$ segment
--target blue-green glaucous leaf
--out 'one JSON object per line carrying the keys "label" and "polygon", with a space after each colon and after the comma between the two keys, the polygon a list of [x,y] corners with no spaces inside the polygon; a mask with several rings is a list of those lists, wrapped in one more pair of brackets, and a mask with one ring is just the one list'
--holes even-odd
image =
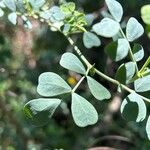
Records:
{"label": "blue-green glaucous leaf", "polygon": [[17,15],[14,11],[12,14],[11,12],[8,16],[9,21],[13,24],[16,25],[17,21]]}
{"label": "blue-green glaucous leaf", "polygon": [[144,120],[146,116],[147,111],[146,106],[144,102],[141,98],[140,96],[135,93],[131,93],[126,99],[124,99],[121,105],[121,112],[124,118],[128,120],[129,121],[133,121],[140,122]]}
{"label": "blue-green glaucous leaf", "polygon": [[137,93],[138,92],[143,92],[150,91],[150,75],[137,79],[134,83],[134,87]]}
{"label": "blue-green glaucous leaf", "polygon": [[144,29],[142,25],[133,17],[131,17],[128,22],[127,25],[126,30],[126,34],[128,41],[132,42],[133,41],[137,39],[141,36],[143,35],[144,31]]}
{"label": "blue-green glaucous leaf", "polygon": [[29,2],[31,5],[33,9],[38,10],[44,5],[45,1],[46,0],[29,0]]}
{"label": "blue-green glaucous leaf", "polygon": [[114,19],[119,22],[121,21],[123,14],[123,9],[120,3],[115,0],[105,0],[109,10]]}
{"label": "blue-green glaucous leaf", "polygon": [[6,6],[7,7],[12,11],[16,11],[16,7],[15,0],[4,0],[4,3]]}
{"label": "blue-green glaucous leaf", "polygon": [[142,46],[143,45],[138,44],[134,44],[134,46],[132,50],[134,57],[137,62],[143,59],[144,55],[144,50]]}
{"label": "blue-green glaucous leaf", "polygon": [[108,45],[106,46],[105,51],[108,56],[114,61],[119,61],[126,57],[128,55],[129,49],[129,42],[125,39],[118,39],[118,41],[114,42],[112,42]]}
{"label": "blue-green glaucous leaf", "polygon": [[64,53],[61,58],[60,63],[61,66],[69,70],[82,74],[86,74],[86,71],[84,66],[77,56],[71,53],[67,52],[68,53]]}
{"label": "blue-green glaucous leaf", "polygon": [[128,82],[132,79],[135,74],[135,70],[136,72],[135,67],[135,63],[131,62],[127,62],[129,63],[122,64],[118,69],[116,74],[116,78],[120,83],[124,84],[128,84]]}
{"label": "blue-green glaucous leaf", "polygon": [[101,22],[95,24],[95,26],[94,24],[92,28],[95,33],[101,36],[110,38],[116,35],[119,31],[120,27],[119,23],[109,18],[103,18],[105,19],[101,20]]}
{"label": "blue-green glaucous leaf", "polygon": [[149,115],[146,125],[146,131],[149,141],[150,139],[150,117]]}
{"label": "blue-green glaucous leaf", "polygon": [[50,97],[63,94],[71,92],[71,88],[60,76],[55,73],[51,72],[44,72],[46,73],[42,73],[39,77],[37,89],[37,91],[41,96]]}
{"label": "blue-green glaucous leaf", "polygon": [[86,48],[91,48],[95,46],[96,47],[100,46],[101,44],[101,42],[99,38],[94,34],[90,32],[84,32],[83,37],[83,42]]}
{"label": "blue-green glaucous leaf", "polygon": [[86,99],[75,93],[73,93],[72,96],[72,100],[71,109],[73,118],[77,126],[78,125],[80,127],[86,127],[86,126],[95,124],[98,120],[98,114],[96,110],[93,105],[86,100]]}
{"label": "blue-green glaucous leaf", "polygon": [[39,126],[45,125],[49,120],[49,119],[53,114],[58,106],[60,105],[61,101],[60,99],[54,99],[42,98],[38,98],[40,99],[35,99],[30,101],[26,104],[25,105],[23,110],[25,115],[27,119],[33,123],[34,125]]}
{"label": "blue-green glaucous leaf", "polygon": [[92,94],[95,98],[99,100],[110,99],[111,98],[111,94],[110,93],[104,86],[99,83],[94,79],[88,76],[87,75],[87,80],[89,88]]}

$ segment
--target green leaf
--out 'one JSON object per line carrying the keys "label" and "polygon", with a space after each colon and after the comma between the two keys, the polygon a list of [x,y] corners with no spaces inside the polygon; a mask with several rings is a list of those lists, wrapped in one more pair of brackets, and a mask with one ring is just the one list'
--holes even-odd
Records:
{"label": "green leaf", "polygon": [[114,18],[116,21],[120,22],[122,18],[123,14],[123,9],[120,3],[115,0],[105,0],[109,10],[111,14]]}
{"label": "green leaf", "polygon": [[78,58],[77,56],[71,53],[67,52],[68,53],[64,53],[61,58],[60,63],[61,66],[69,70],[82,74],[86,74],[86,72],[85,68],[82,63]]}
{"label": "green leaf", "polygon": [[137,39],[141,36],[142,36],[143,32],[144,34],[144,29],[142,25],[133,17],[131,17],[128,22],[127,24],[126,33],[127,39],[131,42]]}
{"label": "green leaf", "polygon": [[150,25],[150,4],[148,5],[146,5],[141,8],[141,16],[145,24],[146,23],[148,25]]}
{"label": "green leaf", "polygon": [[135,60],[138,61],[142,60],[144,56],[144,50],[142,46],[143,45],[138,44],[134,44],[134,46],[132,50],[132,51],[134,55]]}
{"label": "green leaf", "polygon": [[87,75],[87,80],[89,88],[92,94],[95,98],[99,100],[110,99],[111,97],[111,95],[109,91],[102,85],[92,78],[88,76]]}
{"label": "green leaf", "polygon": [[150,90],[150,75],[137,79],[134,83],[134,87],[137,92],[145,92]]}
{"label": "green leaf", "polygon": [[1,18],[4,14],[4,11],[0,8],[0,16]]}
{"label": "green leaf", "polygon": [[72,102],[71,106],[72,114],[74,120],[77,126],[78,125],[80,127],[86,127],[86,126],[95,124],[98,120],[98,116],[97,112],[91,103],[90,103],[85,99],[79,95],[75,93],[73,93],[72,96]]}
{"label": "green leaf", "polygon": [[12,11],[16,11],[16,5],[14,0],[4,0],[4,3],[6,6],[7,7]]}
{"label": "green leaf", "polygon": [[8,16],[9,21],[13,24],[16,25],[17,21],[17,15],[14,11],[12,14],[11,12]]}
{"label": "green leaf", "polygon": [[146,125],[146,131],[149,141],[150,139],[150,117],[149,115]]}
{"label": "green leaf", "polygon": [[62,4],[60,7],[60,8],[65,14],[69,14],[74,11],[75,11],[75,3],[71,2],[67,2],[69,3]]}
{"label": "green leaf", "polygon": [[101,42],[99,38],[94,34],[90,32],[84,32],[83,37],[83,42],[86,48],[91,48],[95,46],[97,47],[101,45]]}
{"label": "green leaf", "polygon": [[124,99],[121,105],[121,112],[124,118],[130,121],[133,121],[140,122],[144,120],[146,116],[147,111],[146,106],[144,102],[141,98],[140,96],[135,93],[131,93],[126,99]]}
{"label": "green leaf", "polygon": [[42,73],[39,77],[37,91],[40,95],[47,97],[50,97],[63,94],[71,92],[71,87],[58,75],[52,72],[45,72],[47,73]]}
{"label": "green leaf", "polygon": [[51,118],[57,107],[60,105],[61,101],[60,99],[54,99],[42,98],[38,98],[40,99],[35,99],[30,101],[25,105],[23,110],[25,115],[34,125],[39,126],[45,125],[49,120],[49,118]]}
{"label": "green leaf", "polygon": [[136,72],[135,68],[135,64],[133,62],[129,62],[125,64],[122,64],[118,69],[116,75],[116,81],[117,79],[120,83],[124,84],[128,84],[128,82],[132,79],[135,74],[135,70]]}
{"label": "green leaf", "polygon": [[109,18],[105,18],[100,22],[98,23],[93,26],[93,31],[97,34],[101,36],[110,38],[111,37],[115,36],[119,31],[120,27],[119,23]]}
{"label": "green leaf", "polygon": [[111,42],[106,48],[105,51],[108,56],[114,61],[119,61],[126,57],[128,55],[129,47],[129,42],[125,39],[117,39],[119,40],[115,42]]}

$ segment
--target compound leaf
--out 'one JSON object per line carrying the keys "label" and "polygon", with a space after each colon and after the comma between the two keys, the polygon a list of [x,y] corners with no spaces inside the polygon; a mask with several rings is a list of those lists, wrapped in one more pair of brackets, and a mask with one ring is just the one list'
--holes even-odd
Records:
{"label": "compound leaf", "polygon": [[86,99],[75,93],[73,93],[72,96],[72,103],[71,105],[72,115],[75,122],[79,127],[86,127],[86,126],[95,124],[98,120],[98,115],[96,110],[93,105],[86,100]]}
{"label": "compound leaf", "polygon": [[61,58],[60,63],[61,66],[69,70],[82,74],[86,74],[86,71],[84,66],[80,60],[79,60],[77,56],[71,53],[67,52],[68,53],[64,53]]}
{"label": "compound leaf", "polygon": [[99,83],[94,79],[88,76],[87,75],[87,80],[89,88],[92,94],[95,98],[99,100],[110,99],[111,98],[111,94],[110,93],[104,86]]}
{"label": "compound leaf", "polygon": [[34,125],[39,126],[45,125],[48,121],[49,119],[53,114],[58,106],[60,105],[61,101],[60,99],[54,99],[42,98],[38,98],[40,99],[35,99],[30,101],[26,104],[25,105],[23,110],[25,115]]}
{"label": "compound leaf", "polygon": [[46,73],[42,73],[39,77],[37,91],[40,95],[47,97],[50,97],[63,94],[71,92],[71,88],[60,76],[55,73],[51,72],[44,72]]}

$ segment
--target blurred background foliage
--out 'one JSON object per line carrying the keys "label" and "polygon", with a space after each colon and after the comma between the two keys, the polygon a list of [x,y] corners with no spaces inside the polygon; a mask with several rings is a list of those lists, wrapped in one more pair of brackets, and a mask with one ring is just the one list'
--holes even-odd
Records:
{"label": "blurred background foliage", "polygon": [[[72,72],[68,72],[59,66],[59,61],[62,54],[66,51],[73,51],[72,47],[70,47],[66,39],[59,33],[51,32],[47,26],[32,19],[33,25],[33,30],[27,30],[22,27],[22,23],[21,20],[16,28],[8,22],[4,16],[0,21],[0,150],[52,150],[56,149],[73,150],[80,150],[95,147],[105,146],[123,150],[135,149],[136,150],[150,150],[150,143],[147,139],[144,126],[145,122],[138,124],[131,122],[126,122],[121,116],[119,110],[121,99],[114,86],[97,77],[97,80],[105,84],[113,94],[112,100],[105,102],[101,102],[93,101],[93,99],[90,95],[86,85],[83,83],[80,87],[78,92],[82,94],[95,105],[99,113],[99,122],[94,126],[83,128],[79,128],[74,124],[70,114],[70,104],[69,99],[65,101],[68,103],[61,106],[61,107],[45,127],[36,127],[31,125],[25,118],[22,112],[23,105],[29,100],[39,96],[36,92],[37,80],[39,75],[43,72],[52,71],[61,74],[73,87],[79,79],[80,76]],[[88,50],[83,47],[82,36],[80,34],[73,36],[77,43],[91,63],[95,63],[97,68],[113,77],[117,67],[121,64],[116,64],[106,57],[104,50],[105,45],[111,41],[102,38],[102,46]],[[82,10],[87,14],[91,14],[95,16],[95,21],[101,19],[106,9],[103,0],[74,0],[78,8]],[[140,10],[143,5],[150,3],[150,0],[119,0],[124,9],[124,23],[131,16],[135,17],[145,26],[141,19]],[[145,52],[145,59],[150,55],[150,40],[146,34],[138,41],[144,46]]]}

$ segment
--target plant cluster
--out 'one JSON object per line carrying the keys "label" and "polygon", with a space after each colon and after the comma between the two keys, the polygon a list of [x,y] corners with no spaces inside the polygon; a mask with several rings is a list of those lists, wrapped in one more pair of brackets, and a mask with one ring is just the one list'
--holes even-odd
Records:
{"label": "plant cluster", "polygon": [[[58,106],[65,102],[60,98],[62,95],[71,96],[71,110],[74,121],[78,126],[83,127],[94,124],[98,121],[98,113],[92,104],[76,92],[81,83],[86,79],[87,83],[92,95],[99,101],[110,99],[111,95],[108,90],[94,79],[94,75],[96,74],[115,85],[118,87],[118,92],[122,93],[123,89],[124,90],[130,93],[122,102],[121,109],[122,116],[130,121],[140,122],[146,119],[148,115],[145,101],[146,102],[150,102],[149,98],[142,96],[144,92],[150,91],[150,68],[149,70],[150,56],[139,70],[138,62],[142,60],[144,56],[144,50],[142,45],[134,42],[144,33],[144,29],[134,16],[128,19],[124,33],[121,23],[123,15],[123,9],[119,2],[115,0],[105,0],[108,9],[109,15],[101,20],[101,21],[93,25],[90,31],[87,32],[85,14],[77,10],[74,3],[70,2],[68,3],[64,2],[58,6],[51,6],[49,7],[45,0],[2,0],[0,3],[0,15],[3,16],[5,11],[4,10],[8,8],[8,18],[15,26],[17,23],[17,18],[20,17],[24,20],[24,27],[31,28],[32,24],[30,21],[30,16],[49,25],[52,31],[59,31],[65,36],[73,47],[78,56],[78,58],[75,54],[69,53],[63,54],[60,61],[60,65],[66,69],[73,71],[82,75],[82,77],[73,89],[57,74],[50,72],[42,73],[39,77],[37,91],[43,98],[35,99],[28,102],[24,107],[24,112],[27,118],[31,120],[36,125],[41,125],[45,124],[55,111]],[[88,60],[84,56],[71,38],[71,35],[76,33],[83,33],[83,42],[86,48],[97,47],[101,45],[100,37],[112,38],[112,42],[106,46],[105,50],[106,54],[114,61],[117,62],[124,59],[129,61],[122,64],[118,69],[115,76],[115,79],[111,78],[94,67],[94,64],[90,64]],[[150,117],[148,117],[146,125],[146,130],[149,140],[150,138]],[[130,89],[128,85],[133,85],[134,89]],[[129,112],[132,108],[133,112]]]}

